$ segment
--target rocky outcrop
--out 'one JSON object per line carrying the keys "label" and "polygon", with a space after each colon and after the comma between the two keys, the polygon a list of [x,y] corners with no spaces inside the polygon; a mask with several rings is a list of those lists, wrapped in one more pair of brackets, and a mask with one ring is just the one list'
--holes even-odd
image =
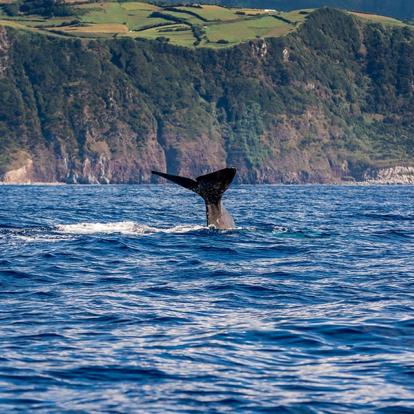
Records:
{"label": "rocky outcrop", "polygon": [[7,184],[28,184],[32,183],[33,171],[33,161],[30,159],[28,159],[23,166],[18,168],[7,171],[3,176],[2,183]]}
{"label": "rocky outcrop", "polygon": [[9,58],[8,51],[9,53],[10,43],[7,34],[6,28],[1,26],[0,27],[0,79],[3,77],[7,69],[9,62]]}
{"label": "rocky outcrop", "polygon": [[364,175],[365,182],[371,184],[386,184],[390,185],[395,184],[414,184],[414,167],[404,166],[398,166],[394,167],[377,169],[371,170],[373,169],[368,170]]}
{"label": "rocky outcrop", "polygon": [[268,47],[266,41],[267,40],[261,39],[255,42],[251,42],[252,53],[256,58],[260,59],[264,59],[267,55],[268,51]]}

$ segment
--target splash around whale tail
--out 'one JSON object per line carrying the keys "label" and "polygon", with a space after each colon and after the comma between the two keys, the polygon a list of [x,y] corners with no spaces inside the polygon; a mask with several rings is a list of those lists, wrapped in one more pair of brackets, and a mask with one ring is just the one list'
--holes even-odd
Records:
{"label": "splash around whale tail", "polygon": [[153,174],[160,176],[171,181],[200,195],[205,200],[206,204],[216,204],[220,202],[223,194],[228,188],[233,180],[236,173],[236,168],[226,168],[221,170],[197,177],[195,180],[189,178],[167,174],[162,172],[152,171]]}

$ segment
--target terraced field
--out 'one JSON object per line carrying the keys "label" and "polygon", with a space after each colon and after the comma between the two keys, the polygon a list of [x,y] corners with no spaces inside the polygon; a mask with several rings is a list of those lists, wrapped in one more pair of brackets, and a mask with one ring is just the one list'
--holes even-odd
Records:
{"label": "terraced field", "polygon": [[[239,8],[227,8],[216,5],[172,6],[159,6],[143,2],[117,2],[74,3],[74,16],[62,18],[43,18],[39,16],[32,16],[20,15],[13,17],[6,16],[0,9],[0,24],[44,32],[56,35],[84,37],[126,37],[150,39],[154,39],[188,47],[206,47],[219,48],[231,46],[251,39],[283,36],[297,29],[305,20],[307,16],[313,10],[299,10],[285,13],[274,10]],[[379,23],[397,25],[404,25],[396,19],[361,13],[352,13],[357,17]]]}

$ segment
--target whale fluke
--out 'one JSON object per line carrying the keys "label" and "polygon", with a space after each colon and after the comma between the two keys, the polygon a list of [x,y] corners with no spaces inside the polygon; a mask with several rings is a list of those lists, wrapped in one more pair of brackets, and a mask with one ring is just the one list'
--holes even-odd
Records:
{"label": "whale fluke", "polygon": [[152,171],[153,174],[160,176],[186,188],[198,194],[204,199],[206,206],[207,224],[215,226],[216,228],[225,229],[234,228],[234,222],[230,214],[229,214],[221,203],[221,198],[230,185],[236,173],[236,168],[226,168],[221,170],[197,177],[195,180],[189,178],[167,174],[162,172]]}
{"label": "whale fluke", "polygon": [[154,171],[151,173],[162,177],[171,181],[188,189],[192,191],[197,192],[196,190],[197,186],[197,182],[195,180],[184,177],[172,175],[160,172]]}

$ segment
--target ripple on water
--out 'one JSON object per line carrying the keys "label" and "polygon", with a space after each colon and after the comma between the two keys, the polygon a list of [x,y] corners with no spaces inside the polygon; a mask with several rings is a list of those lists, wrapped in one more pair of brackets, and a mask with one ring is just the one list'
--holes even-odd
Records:
{"label": "ripple on water", "polygon": [[393,413],[414,412],[414,261],[414,220],[414,187],[234,186],[226,195],[226,207],[233,213],[238,227],[228,232],[204,227],[204,205],[194,196],[171,186],[114,186],[2,187],[0,196],[8,201],[0,206],[0,412],[123,412],[145,412],[348,413],[352,412]]}

